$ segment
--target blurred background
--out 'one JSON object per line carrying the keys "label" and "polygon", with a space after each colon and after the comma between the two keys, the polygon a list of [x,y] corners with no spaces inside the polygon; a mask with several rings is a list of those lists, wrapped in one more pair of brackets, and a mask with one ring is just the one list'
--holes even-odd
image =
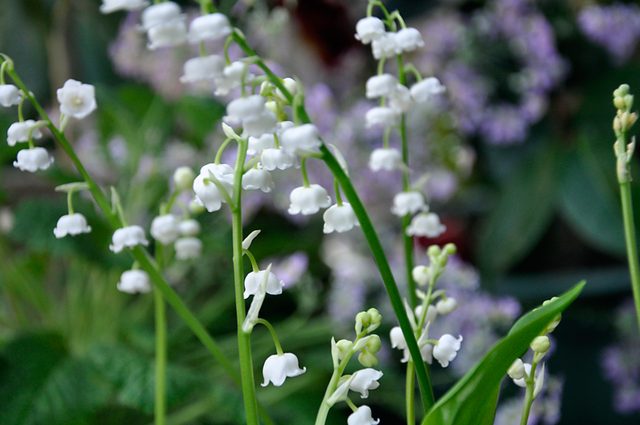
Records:
{"label": "blurred background", "polygon": [[[436,392],[441,394],[471,367],[523,312],[585,278],[589,282],[582,296],[567,312],[554,335],[553,352],[547,366],[547,389],[535,403],[532,424],[640,424],[640,340],[634,322],[612,146],[612,91],[624,81],[640,94],[640,7],[636,2],[572,0],[387,1],[421,32],[427,45],[410,58],[425,76],[437,76],[448,89],[442,101],[410,113],[411,168],[422,178],[431,209],[439,214],[448,230],[436,240],[416,240],[421,255],[428,244],[454,242],[460,249],[442,281],[461,306],[433,331],[463,334],[466,343],[450,369],[432,368]],[[153,419],[153,313],[151,296],[122,294],[114,288],[121,272],[131,267],[128,257],[108,252],[109,229],[88,198],[78,199],[76,209],[88,217],[94,232],[57,241],[51,233],[59,216],[66,213],[65,199],[53,187],[77,179],[72,166],[48,136],[43,145],[55,155],[55,166],[39,174],[25,174],[12,167],[18,148],[0,146],[0,424],[150,424]],[[171,173],[180,164],[198,168],[210,160],[223,139],[218,126],[226,103],[205,87],[184,87],[179,81],[184,61],[198,53],[187,47],[149,52],[137,27],[140,13],[100,15],[98,0],[0,0],[0,50],[13,58],[18,73],[56,117],[55,90],[71,77],[96,86],[98,109],[88,120],[72,123],[67,133],[91,173],[105,186],[118,187],[130,222],[149,223],[166,194]],[[297,174],[282,174],[273,195],[247,197],[246,227],[264,231],[252,247],[261,264],[271,263],[288,286],[283,296],[269,300],[262,311],[277,327],[286,351],[296,352],[308,372],[277,389],[259,389],[259,396],[280,424],[311,424],[331,371],[329,338],[352,338],[353,315],[365,307],[378,306],[387,319],[382,335],[396,324],[360,232],[323,237],[320,215],[304,221],[286,214],[288,192],[300,183]],[[372,174],[366,168],[370,151],[381,144],[381,134],[364,128],[364,114],[372,104],[364,99],[364,84],[376,69],[369,50],[353,38],[355,22],[366,13],[363,0],[222,1],[220,6],[242,28],[258,51],[283,75],[297,76],[306,86],[308,109],[325,139],[339,147],[351,166],[351,174],[381,233],[400,284],[404,287],[399,224],[389,212],[392,197],[399,189],[399,176]],[[239,394],[177,316],[169,312],[169,407],[171,424],[242,424]],[[225,212],[200,216],[204,254],[199,260],[174,264],[167,272],[169,280],[230,356],[236,356],[229,225]],[[385,377],[369,401],[384,424],[402,423],[404,376],[399,357],[386,346],[381,355]],[[495,424],[517,424],[522,394],[507,381]],[[254,333],[254,356],[258,378],[263,360],[273,352],[268,335],[261,329]],[[0,134],[16,120],[15,109],[0,110]],[[312,164],[313,179],[327,186],[332,182],[320,164]],[[347,411],[337,407],[328,423],[345,424]],[[196,2],[179,1],[190,19],[199,14]],[[640,185],[634,186],[635,200],[640,201]]]}

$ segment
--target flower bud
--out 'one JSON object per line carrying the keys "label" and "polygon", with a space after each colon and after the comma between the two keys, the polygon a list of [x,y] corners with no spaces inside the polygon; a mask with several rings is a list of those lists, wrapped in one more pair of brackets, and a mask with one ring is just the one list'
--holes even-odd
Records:
{"label": "flower bud", "polygon": [[548,336],[544,335],[543,336],[539,336],[533,339],[532,344],[531,342],[530,348],[536,353],[542,354],[547,353],[550,347],[550,341]]}
{"label": "flower bud", "polygon": [[440,256],[441,252],[441,248],[437,245],[432,245],[428,248],[427,253],[427,255],[431,258],[437,257]]}
{"label": "flower bud", "polygon": [[613,93],[614,97],[623,97],[629,94],[630,86],[627,84],[621,84]]}
{"label": "flower bud", "polygon": [[368,328],[368,332],[372,332],[373,331],[379,327],[381,323],[382,317],[380,313],[377,309],[373,308],[370,308],[370,309],[366,311],[370,318],[370,324]]}
{"label": "flower bud", "polygon": [[367,351],[362,351],[358,356],[358,360],[362,366],[367,367],[372,367],[378,364],[378,360],[375,354],[372,353]]}
{"label": "flower bud", "polygon": [[517,358],[512,364],[508,370],[507,373],[510,378],[515,380],[524,378],[525,374],[525,369],[524,364],[520,358]]}
{"label": "flower bud", "polygon": [[429,266],[420,265],[413,268],[412,272],[412,276],[418,285],[422,286],[426,286],[429,282],[431,274]]}
{"label": "flower bud", "polygon": [[375,354],[376,353],[381,349],[381,341],[379,336],[375,334],[368,336],[365,344],[364,351],[367,351]]}
{"label": "flower bud", "polygon": [[629,110],[633,107],[634,98],[635,97],[631,95],[627,95],[622,98],[624,103],[624,107]]}
{"label": "flower bud", "polygon": [[613,100],[613,104],[616,109],[621,110],[625,109],[625,102],[623,97],[619,96],[615,96]]}
{"label": "flower bud", "polygon": [[206,210],[204,206],[196,200],[194,198],[189,204],[189,212],[194,215],[198,215],[204,213]]}
{"label": "flower bud", "polygon": [[191,168],[187,166],[181,166],[175,170],[173,177],[174,182],[177,190],[182,191],[191,189],[193,182],[195,178],[195,174]]}
{"label": "flower bud", "polygon": [[356,321],[355,328],[356,334],[360,334],[368,328],[371,323],[371,319],[370,315],[366,312],[360,312],[356,314],[355,321]]}
{"label": "flower bud", "polygon": [[276,102],[274,101],[267,101],[265,104],[265,108],[274,114],[277,114],[278,112],[278,106]]}
{"label": "flower bud", "polygon": [[345,339],[340,339],[336,344],[336,345],[339,355],[340,360],[344,358],[346,355],[350,353],[353,348],[353,342],[349,340]]}

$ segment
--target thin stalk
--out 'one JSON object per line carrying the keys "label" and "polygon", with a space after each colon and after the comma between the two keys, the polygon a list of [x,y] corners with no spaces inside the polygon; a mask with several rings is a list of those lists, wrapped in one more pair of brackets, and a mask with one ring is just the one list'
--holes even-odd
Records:
{"label": "thin stalk", "polygon": [[527,425],[530,413],[534,399],[535,379],[535,374],[537,367],[537,362],[533,361],[531,367],[529,375],[526,378],[526,390],[522,413],[521,418],[520,425]]}
{"label": "thin stalk", "polygon": [[234,281],[237,328],[238,347],[240,366],[241,384],[247,425],[259,425],[257,402],[255,392],[255,384],[251,348],[250,334],[243,332],[242,327],[246,314],[246,310],[243,293],[244,289],[243,251],[242,244],[243,239],[242,218],[242,183],[243,169],[247,153],[247,142],[242,140],[239,144],[234,177],[233,204],[231,209],[232,217],[232,234]]}
{"label": "thin stalk", "polygon": [[[167,334],[166,311],[165,303],[162,294],[155,286],[153,291],[154,295],[155,345],[155,369],[154,392],[155,396],[154,413],[154,421],[155,425],[166,425],[166,386],[167,364]],[[155,254],[158,268],[162,272],[164,265],[164,247],[158,243]]]}
{"label": "thin stalk", "polygon": [[408,361],[406,369],[406,385],[405,389],[406,395],[406,409],[407,425],[415,425],[415,376],[413,364],[413,361]]}
{"label": "thin stalk", "polygon": [[331,405],[329,405],[328,400],[338,387],[338,384],[343,373],[353,354],[351,351],[349,354],[345,356],[334,370],[328,384],[315,420],[315,425],[324,425],[326,421]]}
{"label": "thin stalk", "polygon": [[274,328],[271,324],[270,322],[265,319],[260,319],[256,320],[256,324],[261,324],[266,327],[269,332],[272,339],[278,355],[283,355],[284,353],[280,341]]}
{"label": "thin stalk", "polygon": [[628,180],[620,183],[621,202],[622,208],[627,254],[631,278],[632,287],[635,305],[638,328],[640,330],[640,268],[638,258],[638,252],[635,228],[633,210],[631,188],[631,184]]}

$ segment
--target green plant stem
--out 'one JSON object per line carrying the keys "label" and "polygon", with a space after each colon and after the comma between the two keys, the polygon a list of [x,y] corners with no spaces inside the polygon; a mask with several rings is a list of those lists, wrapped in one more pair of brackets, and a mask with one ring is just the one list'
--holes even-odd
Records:
{"label": "green plant stem", "polygon": [[525,398],[521,418],[520,425],[527,425],[532,405],[534,400],[535,378],[535,374],[537,367],[537,362],[533,361],[531,367],[530,372],[526,380],[526,387]]}
{"label": "green plant stem", "polygon": [[232,215],[232,234],[233,256],[234,280],[238,347],[240,366],[241,384],[247,425],[259,425],[257,404],[255,392],[255,384],[251,348],[250,333],[243,332],[242,327],[246,314],[246,310],[243,293],[244,289],[243,251],[242,244],[243,239],[242,218],[242,179],[247,150],[247,142],[243,140],[239,142],[234,179]]}
{"label": "green plant stem", "polygon": [[638,252],[635,228],[633,210],[631,188],[631,181],[620,182],[621,203],[622,209],[625,235],[627,254],[631,278],[631,282],[635,305],[638,328],[640,331],[640,268],[638,258]]}
{"label": "green plant stem", "polygon": [[[166,425],[166,384],[167,362],[167,334],[166,311],[165,303],[162,295],[158,288],[154,287],[153,294],[154,292],[155,334],[155,369],[154,392],[155,397],[154,412],[154,421],[155,425]],[[158,242],[155,254],[156,258],[156,262],[160,271],[164,269],[164,246]]]}
{"label": "green plant stem", "polygon": [[406,385],[405,389],[406,397],[406,409],[407,425],[415,425],[415,376],[413,364],[413,361],[408,361],[406,369]]}
{"label": "green plant stem", "polygon": [[[425,414],[434,404],[434,397],[430,379],[427,369],[421,358],[421,354],[394,277],[378,236],[365,208],[349,178],[324,142],[320,148],[322,159],[340,184],[344,195],[352,206],[376,263],[391,304],[405,338],[411,357],[416,360],[414,364],[424,410]],[[293,102],[293,97],[282,82],[262,60],[257,58],[254,63],[264,71],[268,78],[281,92],[289,102]],[[249,46],[241,32],[235,30],[232,35],[236,43],[247,55],[257,57],[257,53]],[[311,121],[303,105],[299,105],[299,114],[303,122],[310,123]]]}
{"label": "green plant stem", "polygon": [[[351,351],[342,359],[338,366],[334,368],[332,375],[328,384],[315,420],[315,425],[324,425],[326,421],[331,405],[329,405],[328,400],[333,394],[337,388],[341,377],[345,369],[354,353]],[[354,345],[358,340],[360,338],[356,338]]]}

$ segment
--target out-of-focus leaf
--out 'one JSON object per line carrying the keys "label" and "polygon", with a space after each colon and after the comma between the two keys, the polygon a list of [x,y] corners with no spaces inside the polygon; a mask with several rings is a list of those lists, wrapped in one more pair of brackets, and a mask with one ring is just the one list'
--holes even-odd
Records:
{"label": "out-of-focus leaf", "polygon": [[438,401],[425,418],[421,425],[492,425],[496,410],[488,408],[487,404],[494,406],[501,382],[512,362],[526,351],[531,341],[542,332],[549,323],[575,300],[585,285],[583,281],[572,289],[546,305],[533,310],[522,317],[515,323],[508,335],[497,343],[482,360],[461,379]]}
{"label": "out-of-focus leaf", "polygon": [[175,108],[177,124],[187,140],[195,144],[202,144],[206,136],[212,132],[225,112],[224,106],[219,103],[209,99],[202,98],[191,96],[185,96],[178,100]]}

